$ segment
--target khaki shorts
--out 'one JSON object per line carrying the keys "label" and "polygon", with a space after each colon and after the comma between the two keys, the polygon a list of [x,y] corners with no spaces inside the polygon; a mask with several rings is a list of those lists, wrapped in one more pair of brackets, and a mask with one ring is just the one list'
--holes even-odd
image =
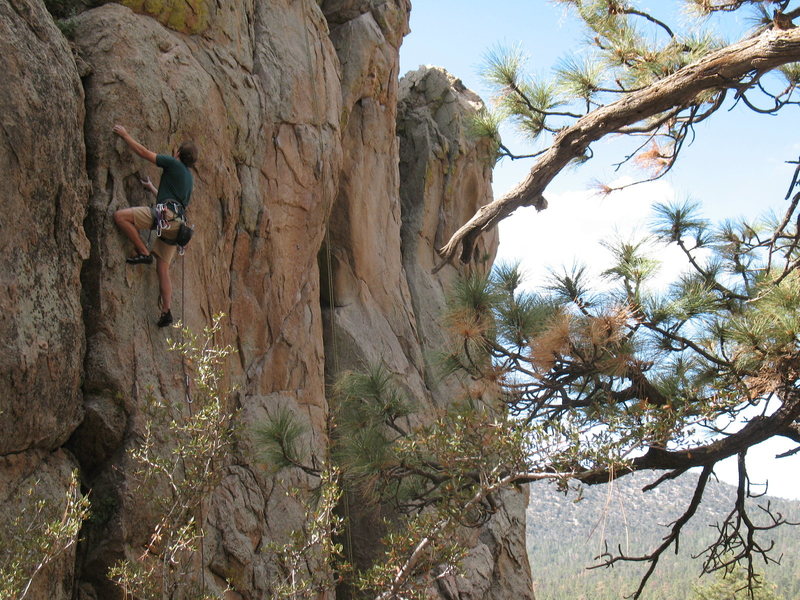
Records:
{"label": "khaki shorts", "polygon": [[[176,238],[181,221],[175,220],[173,221],[168,221],[168,227],[161,230],[161,236],[157,237],[152,247],[152,253],[169,264],[173,261],[177,251],[177,246],[165,243],[162,239],[173,240]],[[134,223],[137,229],[144,230],[150,230],[154,229],[153,218],[151,208],[147,207],[134,207],[130,209],[132,211]],[[176,215],[167,209],[168,218],[172,219]]]}

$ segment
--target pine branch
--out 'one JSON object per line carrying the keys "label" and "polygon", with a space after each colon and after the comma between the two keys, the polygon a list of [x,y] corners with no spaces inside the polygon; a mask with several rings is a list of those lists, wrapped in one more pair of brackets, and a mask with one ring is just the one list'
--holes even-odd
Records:
{"label": "pine branch", "polygon": [[629,466],[613,470],[594,469],[574,475],[576,479],[587,485],[592,485],[609,482],[609,477],[620,477],[639,470],[666,470],[683,469],[714,464],[729,457],[737,455],[743,450],[772,437],[779,431],[783,431],[800,416],[800,398],[795,397],[784,400],[784,405],[771,415],[753,418],[739,431],[705,445],[696,446],[688,449],[672,451],[651,447],[646,454],[631,460]]}
{"label": "pine branch", "polygon": [[540,158],[523,181],[505,196],[484,206],[463,226],[455,232],[447,244],[440,250],[441,259],[434,272],[458,255],[463,263],[469,262],[476,238],[522,206],[534,206],[540,211],[547,205],[542,195],[550,181],[576,157],[584,154],[591,143],[607,135],[678,106],[692,104],[699,95],[710,90],[736,89],[744,78],[755,70],[769,70],[800,59],[800,28],[786,30],[769,30],[756,37],[745,40],[713,52],[644,89],[630,94],[608,105],[596,109],[559,133],[551,146]]}

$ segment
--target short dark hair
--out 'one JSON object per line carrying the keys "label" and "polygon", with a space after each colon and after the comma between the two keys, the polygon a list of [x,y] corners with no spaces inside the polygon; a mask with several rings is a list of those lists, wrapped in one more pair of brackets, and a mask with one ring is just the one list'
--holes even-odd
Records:
{"label": "short dark hair", "polygon": [[189,168],[193,167],[197,160],[198,153],[195,144],[191,141],[185,141],[180,146],[178,150],[178,158],[185,166]]}

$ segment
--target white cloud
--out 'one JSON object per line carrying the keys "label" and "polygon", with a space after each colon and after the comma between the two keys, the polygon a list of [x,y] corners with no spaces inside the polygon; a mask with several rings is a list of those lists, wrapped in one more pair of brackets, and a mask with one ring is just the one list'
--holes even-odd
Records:
{"label": "white cloud", "polygon": [[[653,204],[673,202],[676,194],[669,184],[663,181],[657,181],[626,188],[606,196],[583,190],[547,195],[549,207],[540,213],[532,208],[519,209],[500,224],[500,246],[497,261],[512,262],[519,261],[528,278],[527,284],[533,288],[542,282],[550,268],[560,269],[576,263],[586,264],[591,272],[597,275],[610,266],[611,256],[601,243],[621,239],[628,241],[639,240],[648,234],[648,223],[652,216]],[[663,263],[654,285],[659,285],[672,280],[685,267],[685,260],[678,248],[659,245],[654,248],[655,257]],[[620,186],[622,180],[613,183]]]}

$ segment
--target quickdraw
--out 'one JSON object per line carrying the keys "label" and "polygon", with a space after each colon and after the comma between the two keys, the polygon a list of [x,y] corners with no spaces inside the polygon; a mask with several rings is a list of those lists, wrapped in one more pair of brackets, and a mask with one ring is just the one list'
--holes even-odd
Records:
{"label": "quickdraw", "polygon": [[[156,204],[155,209],[156,216],[155,216],[157,236],[161,237],[162,230],[169,229],[169,223],[178,219],[181,215],[177,203],[172,202],[168,203],[162,203]],[[172,219],[168,216],[172,214]]]}
{"label": "quickdraw", "polygon": [[157,204],[155,208],[156,212],[156,232],[158,237],[161,237],[162,230],[169,228],[169,223],[170,219],[167,218],[167,209],[165,204]]}

